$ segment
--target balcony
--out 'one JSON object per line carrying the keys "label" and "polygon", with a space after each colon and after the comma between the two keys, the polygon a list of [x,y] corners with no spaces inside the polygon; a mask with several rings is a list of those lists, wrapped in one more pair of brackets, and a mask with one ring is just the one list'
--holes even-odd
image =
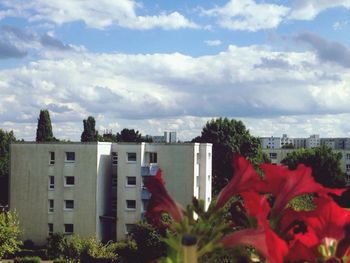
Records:
{"label": "balcony", "polygon": [[148,166],[142,166],[141,169],[141,176],[155,176],[157,172],[158,168],[158,166],[156,165],[150,165]]}
{"label": "balcony", "polygon": [[145,188],[142,188],[141,193],[141,199],[144,200],[149,200],[151,196],[150,192]]}

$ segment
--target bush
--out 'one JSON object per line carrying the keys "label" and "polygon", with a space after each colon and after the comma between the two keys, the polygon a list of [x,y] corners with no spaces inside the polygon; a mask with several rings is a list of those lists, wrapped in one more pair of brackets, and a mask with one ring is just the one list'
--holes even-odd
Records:
{"label": "bush", "polygon": [[21,250],[15,253],[15,257],[23,258],[24,257],[40,257],[42,259],[46,259],[47,257],[47,250],[45,249],[21,249]]}
{"label": "bush", "polygon": [[13,261],[16,263],[40,263],[41,261],[42,260],[38,257],[25,257],[21,258],[17,258]]}
{"label": "bush", "polygon": [[65,238],[63,234],[61,233],[56,233],[47,238],[47,255],[49,259],[53,259],[63,257],[64,255],[64,243]]}

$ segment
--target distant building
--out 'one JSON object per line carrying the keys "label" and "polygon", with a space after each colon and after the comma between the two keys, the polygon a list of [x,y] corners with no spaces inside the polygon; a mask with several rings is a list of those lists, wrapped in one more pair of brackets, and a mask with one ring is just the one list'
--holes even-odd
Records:
{"label": "distant building", "polygon": [[133,228],[135,223],[142,219],[151,194],[143,186],[143,176],[154,176],[158,166],[162,169],[167,188],[174,199],[184,206],[190,203],[193,196],[204,200],[207,208],[211,200],[211,180],[212,144],[194,143],[186,144],[126,143],[116,143],[98,142],[96,143],[17,143],[11,145],[11,159],[10,192],[9,202],[11,211],[16,209],[23,229],[23,240],[30,239],[37,244],[44,244],[48,236],[58,231],[67,235],[75,233],[85,238],[93,235],[105,241],[123,238],[127,232]]}
{"label": "distant building", "polygon": [[150,136],[152,139],[154,144],[155,143],[176,143],[177,141],[177,133],[175,132],[171,132],[165,131],[163,136]]}

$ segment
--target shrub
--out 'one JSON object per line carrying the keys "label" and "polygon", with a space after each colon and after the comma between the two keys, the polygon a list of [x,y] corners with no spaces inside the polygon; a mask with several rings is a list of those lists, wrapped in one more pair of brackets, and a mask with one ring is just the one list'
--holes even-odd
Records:
{"label": "shrub", "polygon": [[21,258],[17,258],[13,261],[16,263],[40,263],[41,261],[42,260],[38,257],[25,257]]}
{"label": "shrub", "polygon": [[64,242],[65,238],[63,234],[61,233],[54,233],[52,236],[48,237],[47,242],[47,255],[49,259],[53,259],[62,257],[63,255],[64,257]]}
{"label": "shrub", "polygon": [[18,239],[21,233],[19,226],[19,222],[18,220],[17,213],[15,212],[1,212],[0,210],[0,259],[7,255],[12,254],[19,250],[19,246],[23,243]]}

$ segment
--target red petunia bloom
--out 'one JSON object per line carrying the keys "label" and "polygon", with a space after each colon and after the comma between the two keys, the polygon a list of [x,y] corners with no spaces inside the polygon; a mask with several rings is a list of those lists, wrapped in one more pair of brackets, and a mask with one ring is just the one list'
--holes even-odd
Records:
{"label": "red petunia bloom", "polygon": [[270,211],[270,207],[265,196],[259,194],[255,192],[242,192],[244,193],[240,193],[240,194],[244,201],[244,207],[248,215],[251,216],[256,217],[257,220],[259,225],[262,226],[268,223],[267,219]]}
{"label": "red petunia bloom", "polygon": [[218,196],[216,204],[216,208],[220,208],[224,206],[229,199],[233,196],[239,193],[246,191],[250,191],[255,189],[260,186],[261,182],[259,177],[251,163],[242,156],[238,154],[235,154],[233,160],[234,174],[232,178],[228,184],[222,189]]}
{"label": "red petunia bloom", "polygon": [[[284,216],[281,222],[281,227],[284,228],[296,221],[303,221],[307,228],[306,233],[299,233],[295,234],[290,242],[290,252],[286,259],[291,261],[306,260],[311,262],[316,260],[316,258],[320,256],[318,249],[319,245],[323,245],[329,253],[329,247],[336,242],[338,243],[336,256],[339,258],[349,253],[350,235],[345,229],[349,227],[350,221],[350,212],[338,206],[334,201],[329,198],[316,198],[314,201],[316,205],[316,209],[312,211],[304,211],[298,212],[288,209],[284,212]],[[335,256],[333,255],[329,254],[328,256]]]}
{"label": "red petunia bloom", "polygon": [[270,228],[266,227],[259,227],[255,229],[252,228],[240,230],[224,236],[221,242],[225,248],[231,248],[235,247],[239,245],[248,245],[253,246],[271,263],[282,263],[284,258],[288,252],[288,248],[284,240],[278,237]]}
{"label": "red petunia bloom", "polygon": [[171,198],[168,192],[165,187],[165,183],[162,177],[162,174],[159,168],[155,176],[146,176],[144,179],[144,184],[151,194],[151,197],[147,208],[146,217],[150,219],[155,222],[160,222],[161,214],[165,212],[169,214],[176,222],[180,222],[183,218],[183,214],[182,210],[178,204]]}
{"label": "red petunia bloom", "polygon": [[310,193],[316,193],[320,196],[327,196],[328,193],[332,193],[337,195],[341,195],[346,189],[333,189],[324,187],[320,184],[316,182],[312,176],[311,168],[306,167],[302,164],[298,165],[297,170],[290,170],[284,166],[268,164],[261,164],[260,166],[264,173],[265,177],[264,181],[265,183],[261,189],[263,192],[270,193],[275,197],[275,201],[273,207],[274,213],[279,214],[294,197]]}

